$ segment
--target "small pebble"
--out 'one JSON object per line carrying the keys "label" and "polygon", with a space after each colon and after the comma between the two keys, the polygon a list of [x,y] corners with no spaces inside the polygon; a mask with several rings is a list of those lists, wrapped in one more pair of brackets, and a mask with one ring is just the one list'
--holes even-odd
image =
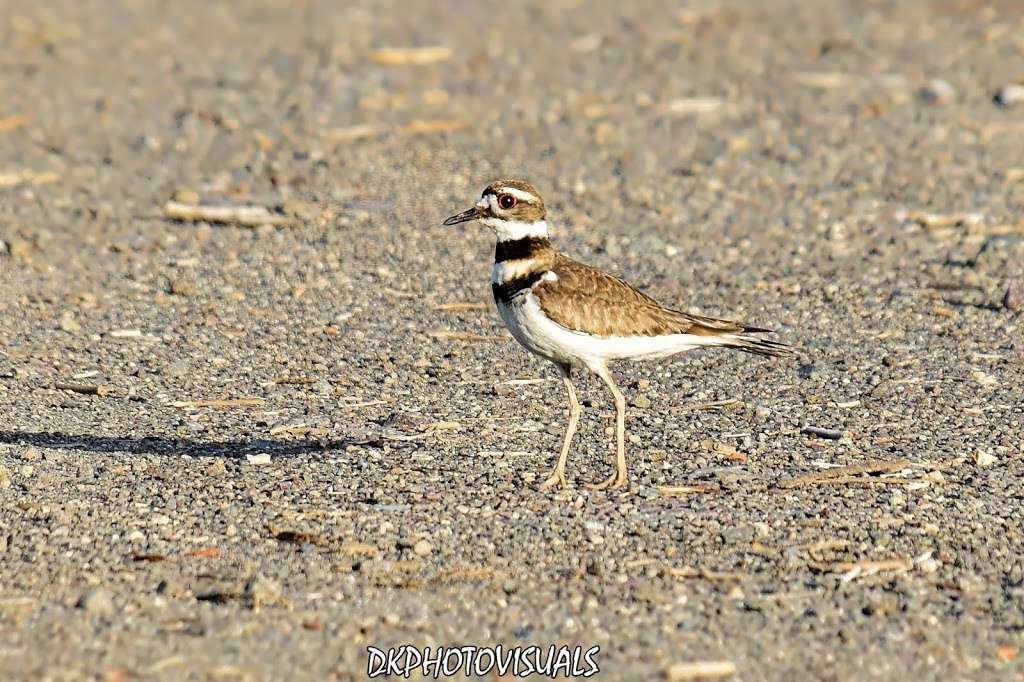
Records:
{"label": "small pebble", "polygon": [[106,590],[102,588],[97,588],[83,593],[80,597],[76,605],[78,608],[82,609],[88,613],[102,617],[110,617],[114,615],[116,611],[111,594]]}
{"label": "small pebble", "polygon": [[171,281],[169,288],[171,294],[179,296],[186,297],[194,295],[196,291],[196,286],[194,282],[183,279],[176,279]]}
{"label": "small pebble", "polygon": [[632,405],[640,409],[648,409],[651,405],[651,400],[645,396],[639,395],[634,397],[632,401]]}
{"label": "small pebble", "polygon": [[1018,84],[1010,84],[1002,88],[994,95],[993,100],[997,105],[1004,107],[1011,107],[1024,101],[1024,85]]}
{"label": "small pebble", "polygon": [[986,468],[991,466],[997,462],[997,458],[987,451],[979,450],[974,453],[973,458],[976,465],[982,468]]}
{"label": "small pebble", "polygon": [[251,601],[251,605],[255,608],[264,605],[268,605],[276,603],[280,600],[282,592],[281,585],[275,580],[262,576],[257,576],[248,582],[245,587],[245,596]]}
{"label": "small pebble", "polygon": [[25,461],[39,461],[42,457],[42,453],[38,449],[33,447],[29,447],[21,453],[20,458]]}
{"label": "small pebble", "polygon": [[271,455],[267,453],[259,453],[252,455],[247,455],[246,458],[247,462],[253,465],[267,465],[271,464]]}
{"label": "small pebble", "polygon": [[1024,284],[1017,282],[1011,282],[1008,286],[1004,294],[1002,301],[1002,305],[1007,309],[1013,311],[1024,309]]}
{"label": "small pebble", "polygon": [[13,258],[23,263],[30,261],[33,248],[32,242],[22,239],[12,239],[7,245],[7,253]]}
{"label": "small pebble", "polygon": [[932,104],[943,105],[952,102],[956,96],[956,90],[946,81],[942,79],[937,78],[929,80],[920,90],[919,94],[922,100]]}
{"label": "small pebble", "polygon": [[81,325],[75,320],[73,312],[65,311],[60,318],[60,329],[69,333],[75,333],[81,331]]}
{"label": "small pebble", "polygon": [[821,370],[814,362],[802,365],[798,368],[798,374],[801,379],[810,379],[821,375]]}
{"label": "small pebble", "polygon": [[214,477],[219,477],[224,476],[227,472],[225,461],[222,457],[214,458],[207,467],[205,472],[207,476]]}
{"label": "small pebble", "polygon": [[107,332],[107,334],[110,338],[123,339],[139,338],[142,334],[141,330],[135,329],[115,329]]}

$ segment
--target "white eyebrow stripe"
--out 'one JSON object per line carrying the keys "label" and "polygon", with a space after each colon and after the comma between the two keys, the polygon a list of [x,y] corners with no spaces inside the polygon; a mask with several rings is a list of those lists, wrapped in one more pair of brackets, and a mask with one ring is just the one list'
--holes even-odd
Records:
{"label": "white eyebrow stripe", "polygon": [[510,187],[501,187],[497,189],[500,193],[512,195],[521,201],[528,202],[536,201],[535,195],[525,191]]}

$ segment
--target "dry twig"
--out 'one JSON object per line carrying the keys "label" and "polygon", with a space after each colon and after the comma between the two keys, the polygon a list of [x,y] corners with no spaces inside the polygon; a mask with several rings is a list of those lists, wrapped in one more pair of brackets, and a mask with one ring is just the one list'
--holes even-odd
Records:
{"label": "dry twig", "polygon": [[238,407],[258,407],[264,405],[266,401],[262,399],[253,398],[251,399],[212,399],[188,401],[177,401],[170,403],[173,407],[190,409],[201,408],[209,408],[226,409]]}
{"label": "dry twig", "polygon": [[673,664],[667,671],[667,679],[674,682],[688,680],[702,680],[729,677],[737,674],[737,666],[729,660],[717,661],[680,662]]}
{"label": "dry twig", "polygon": [[383,48],[372,52],[367,56],[372,62],[383,65],[394,66],[419,65],[434,63],[449,60],[452,55],[452,49],[446,46],[430,46],[418,48]]}
{"label": "dry twig", "polygon": [[168,201],[163,207],[164,216],[171,219],[189,222],[205,222],[225,224],[235,224],[247,227],[255,227],[267,224],[281,226],[294,226],[299,224],[297,220],[291,217],[271,212],[263,206],[207,206],[186,204],[174,201]]}

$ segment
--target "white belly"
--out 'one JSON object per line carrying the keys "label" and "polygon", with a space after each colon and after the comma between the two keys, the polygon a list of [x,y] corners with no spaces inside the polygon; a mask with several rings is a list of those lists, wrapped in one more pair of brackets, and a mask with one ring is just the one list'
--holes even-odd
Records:
{"label": "white belly", "polygon": [[600,337],[571,330],[554,322],[543,313],[535,296],[530,292],[525,292],[509,303],[498,303],[499,313],[515,339],[530,351],[555,362],[588,365],[601,365],[610,360],[627,359],[654,359],[663,358],[702,346],[719,345],[720,341],[714,338],[685,334],[676,334],[652,337],[630,336]]}

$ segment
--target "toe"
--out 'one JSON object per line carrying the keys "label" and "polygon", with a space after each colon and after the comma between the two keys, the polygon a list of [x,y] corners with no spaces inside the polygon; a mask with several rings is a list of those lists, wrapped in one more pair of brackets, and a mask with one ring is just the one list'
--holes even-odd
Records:
{"label": "toe", "polygon": [[540,489],[543,490],[548,490],[557,487],[565,487],[566,485],[564,475],[560,474],[553,474],[541,484]]}

